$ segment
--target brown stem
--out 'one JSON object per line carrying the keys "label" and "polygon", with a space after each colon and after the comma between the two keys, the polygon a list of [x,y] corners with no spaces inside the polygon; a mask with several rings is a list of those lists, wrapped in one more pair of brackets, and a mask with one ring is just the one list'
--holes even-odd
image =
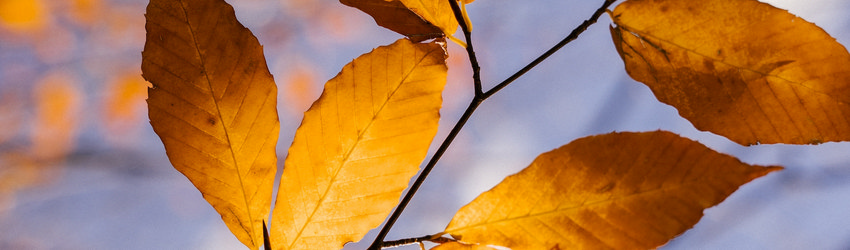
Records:
{"label": "brown stem", "polygon": [[467,51],[473,70],[473,77],[475,92],[474,97],[461,117],[444,140],[423,170],[421,174],[417,177],[401,201],[382,228],[368,250],[380,250],[384,245],[384,239],[398,218],[441,157],[477,108],[482,102],[508,85],[533,68],[570,42],[574,40],[591,25],[597,22],[598,18],[617,0],[605,0],[602,6],[595,11],[588,20],[586,20],[574,29],[568,36],[527,65],[520,70],[491,89],[486,92],[482,92],[480,73],[480,68],[472,46],[471,35],[462,14],[457,0],[448,0],[450,3],[455,16],[464,34],[467,45]]}

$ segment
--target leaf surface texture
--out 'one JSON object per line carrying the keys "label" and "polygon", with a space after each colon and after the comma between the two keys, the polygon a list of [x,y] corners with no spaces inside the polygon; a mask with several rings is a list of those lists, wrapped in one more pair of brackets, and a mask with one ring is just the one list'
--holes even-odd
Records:
{"label": "leaf surface texture", "polygon": [[344,243],[359,240],[371,229],[378,226],[398,203],[401,193],[418,170],[436,133],[442,99],[441,94],[446,81],[447,68],[445,64],[446,55],[441,43],[418,44],[403,38],[390,45],[380,47],[355,59],[344,67],[338,75],[326,83],[322,95],[306,112],[289,149],[273,214],[272,235],[272,246],[278,249],[340,249]]}
{"label": "leaf surface texture", "polygon": [[742,145],[767,143],[815,144],[828,141],[850,141],[850,56],[846,49],[819,27],[781,9],[753,0],[629,0],[617,6],[612,15],[617,27],[612,28],[613,40],[630,76],[650,87],[659,100],[677,108],[680,115],[692,122],[696,128],[724,136]]}
{"label": "leaf surface texture", "polygon": [[441,37],[445,34],[451,35],[457,30],[458,24],[448,1],[444,0],[340,0],[340,2],[346,5],[357,8],[373,17],[378,25],[394,31],[408,37],[415,42]]}
{"label": "leaf surface texture", "polygon": [[582,138],[539,156],[524,170],[508,177],[492,189],[484,193],[459,210],[445,231],[455,238],[466,242],[508,247],[515,249],[645,249],[658,247],[696,224],[702,216],[704,209],[718,204],[740,186],[756,178],[782,168],[753,166],[742,163],[734,157],[716,152],[698,143],[668,132],[657,131],[641,133],[613,133]]}
{"label": "leaf surface texture", "polygon": [[279,122],[276,107],[277,88],[267,67],[261,46],[252,33],[238,22],[231,6],[220,0],[151,0],[147,8],[146,19],[147,38],[143,53],[142,69],[144,78],[154,85],[148,91],[149,118],[154,129],[161,139],[172,165],[187,177],[200,190],[204,197],[218,212],[227,226],[241,242],[250,248],[257,249],[262,243],[262,222],[269,214],[276,169],[275,148],[279,132]]}

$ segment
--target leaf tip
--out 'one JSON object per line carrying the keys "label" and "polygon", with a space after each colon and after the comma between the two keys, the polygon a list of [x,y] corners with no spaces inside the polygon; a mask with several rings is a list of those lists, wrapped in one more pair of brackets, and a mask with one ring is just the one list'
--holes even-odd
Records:
{"label": "leaf tip", "polygon": [[764,176],[770,173],[784,170],[784,167],[780,166],[762,166],[754,165],[755,169],[750,175],[750,180],[753,180]]}

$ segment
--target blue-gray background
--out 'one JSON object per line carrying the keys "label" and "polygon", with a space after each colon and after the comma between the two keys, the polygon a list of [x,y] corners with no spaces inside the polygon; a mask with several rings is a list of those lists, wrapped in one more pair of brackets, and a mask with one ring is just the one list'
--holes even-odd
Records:
{"label": "blue-gray background", "polygon": [[[66,13],[74,1],[42,0],[46,13],[40,32],[0,26],[0,124],[0,169],[0,249],[238,249],[243,248],[193,186],[167,162],[162,145],[147,122],[144,106],[144,82],[137,83],[142,95],[132,95],[127,116],[103,115],[116,86],[122,83],[115,75],[121,73],[138,78],[144,38],[145,0],[88,0],[98,5],[95,11],[84,12],[93,21]],[[611,19],[605,16],[574,42],[516,82],[483,104],[435,169],[391,233],[389,239],[421,236],[442,231],[456,210],[509,175],[525,167],[538,155],[581,137],[614,131],[637,131],[668,130],[700,142],[717,151],[734,155],[749,164],[786,166],[786,170],[759,179],[744,186],[717,207],[711,208],[696,226],[663,248],[673,249],[850,249],[850,143],[827,143],[816,146],[763,145],[744,148],[720,136],[698,131],[671,107],[657,101],[647,87],[628,78],[607,32]],[[281,136],[278,147],[280,166],[303,112],[321,92],[322,84],[353,58],[401,37],[375,25],[370,16],[332,0],[232,0],[239,20],[253,31],[265,48],[266,57],[280,89]],[[485,88],[499,82],[557,42],[598,7],[601,1],[513,0],[479,0],[467,6],[474,25],[473,38],[482,69]],[[35,139],[40,122],[35,97],[44,75],[62,71],[77,101],[72,111],[72,144],[57,162],[40,160],[32,152]],[[768,2],[818,24],[843,44],[850,44],[850,3],[842,0],[772,0]],[[471,80],[466,55],[454,44],[450,44],[450,70],[440,130],[435,141],[441,141],[471,97]],[[375,235],[371,232],[362,243],[347,246],[350,250],[364,248]]]}

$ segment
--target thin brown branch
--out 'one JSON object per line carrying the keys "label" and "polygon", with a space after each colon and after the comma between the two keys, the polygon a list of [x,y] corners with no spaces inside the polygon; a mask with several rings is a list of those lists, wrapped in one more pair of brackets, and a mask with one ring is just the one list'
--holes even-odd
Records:
{"label": "thin brown branch", "polygon": [[414,238],[409,238],[383,242],[381,248],[390,248],[408,245],[420,243],[425,242],[431,242],[440,244],[455,241],[457,240],[441,236],[442,234],[441,232],[440,234],[430,235]]}
{"label": "thin brown branch", "polygon": [[473,43],[471,37],[471,30],[468,26],[458,1],[454,0],[447,0],[449,1],[454,14],[464,35],[465,40],[466,44],[466,49],[470,63],[471,67],[472,67],[475,96],[476,98],[480,98],[483,94],[482,82],[480,76],[480,67],[477,58],[475,54]]}
{"label": "thin brown branch", "polygon": [[570,42],[578,38],[580,34],[587,30],[589,26],[597,22],[598,18],[617,0],[605,0],[602,6],[595,11],[590,18],[584,21],[572,31],[569,35],[524,67],[488,91],[483,95],[483,99],[486,99],[502,89],[526,73]]}
{"label": "thin brown branch", "polygon": [[368,249],[371,250],[378,250],[384,247],[384,239],[410,201],[436,164],[454,140],[474,112],[482,102],[508,85],[533,68],[570,42],[574,40],[591,25],[597,22],[598,18],[617,0],[606,0],[600,8],[595,11],[591,17],[583,22],[578,26],[565,38],[536,59],[505,80],[486,92],[482,92],[482,86],[479,72],[480,68],[472,46],[471,35],[462,14],[457,0],[448,0],[451,5],[455,16],[464,34],[467,45],[467,51],[473,70],[473,78],[475,90],[475,95],[461,117],[449,133],[440,146],[411,186],[387,221],[381,229],[378,235]]}

